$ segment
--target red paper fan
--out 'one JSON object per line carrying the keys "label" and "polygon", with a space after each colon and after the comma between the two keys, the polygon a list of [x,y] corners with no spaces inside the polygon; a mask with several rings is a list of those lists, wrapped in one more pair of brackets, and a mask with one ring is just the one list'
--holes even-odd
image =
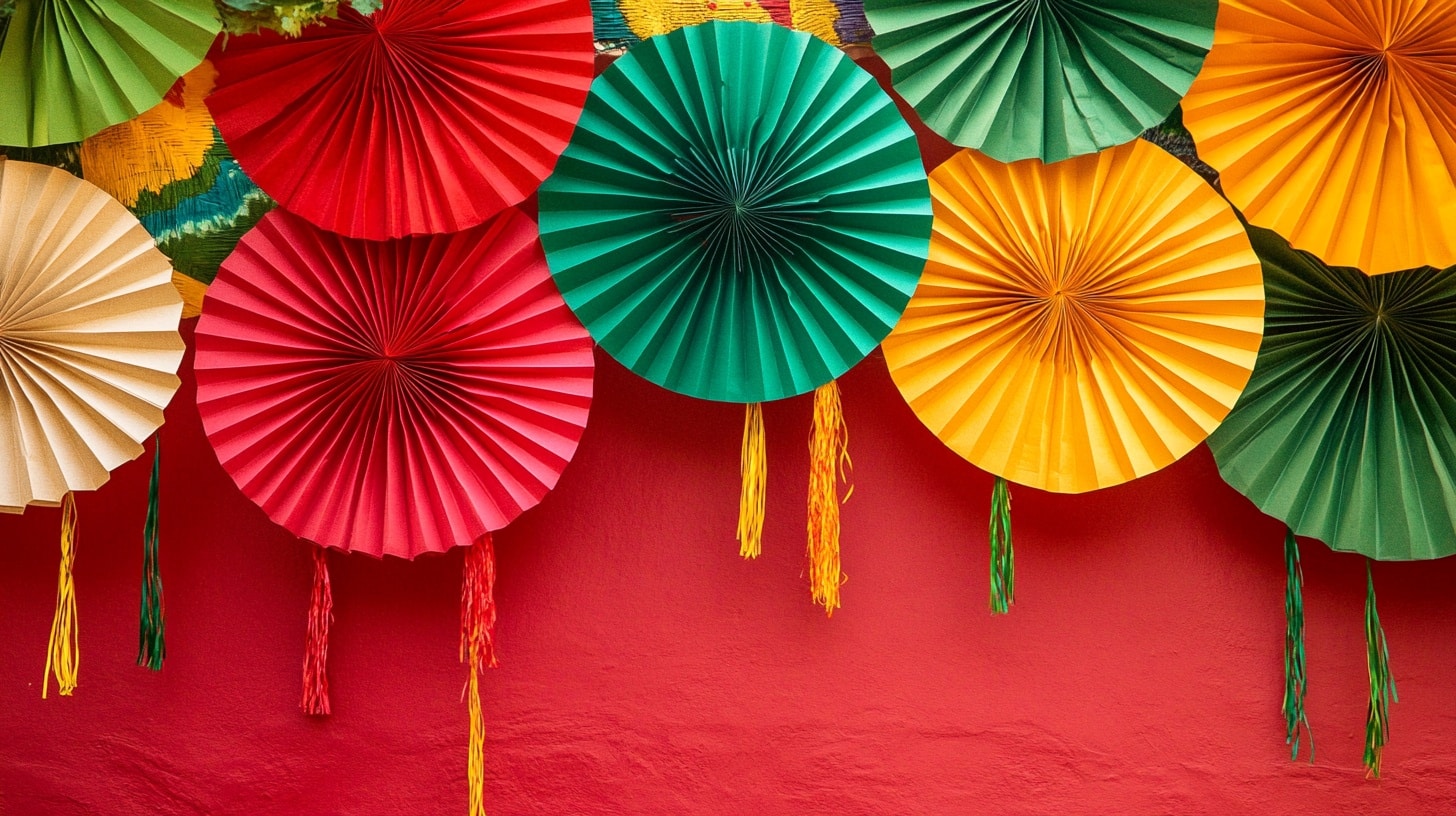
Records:
{"label": "red paper fan", "polygon": [[527,198],[550,172],[572,133],[593,76],[592,17],[588,0],[390,0],[368,18],[341,5],[339,17],[308,28],[293,40],[267,31],[220,41],[212,57],[219,71],[218,85],[207,101],[221,133],[250,178],[287,209],[324,228],[350,236],[376,239],[466,229]]}
{"label": "red paper fan", "polygon": [[487,531],[501,528],[551,490],[574,452],[585,424],[592,392],[593,345],[551,281],[532,220],[512,208],[484,225],[461,233],[374,242],[333,235],[279,210],[267,216],[243,238],[210,287],[196,333],[198,402],[205,430],[222,464],[245,494],[278,523],[304,539],[346,550],[407,557],[470,543]]}

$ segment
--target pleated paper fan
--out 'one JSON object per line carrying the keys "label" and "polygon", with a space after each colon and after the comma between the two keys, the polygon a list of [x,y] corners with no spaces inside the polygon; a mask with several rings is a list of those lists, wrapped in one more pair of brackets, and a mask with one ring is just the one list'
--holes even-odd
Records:
{"label": "pleated paper fan", "polygon": [[1195,78],[1213,40],[1219,0],[1162,1],[1158,0],[864,0],[865,13],[876,34],[872,45],[891,67],[894,87],[917,111],[929,127],[951,141],[1008,162],[1034,157],[1052,163],[1127,142],[1167,118]]}
{"label": "pleated paper fan", "polygon": [[142,442],[162,425],[164,409],[181,383],[176,375],[185,347],[177,331],[183,303],[171,284],[171,267],[137,219],[103,191],[59,169],[12,160],[0,161],[0,367],[0,512],[22,512],[27,505],[57,506],[69,492],[96,489],[107,481],[112,470],[142,454]]}
{"label": "pleated paper fan", "polygon": [[700,398],[747,403],[791,397],[830,382],[863,358],[891,330],[923,267],[931,219],[925,176],[913,133],[872,78],[839,51],[802,33],[767,24],[711,22],[650,39],[615,62],[595,83],[572,143],[540,192],[542,242],[562,294],[601,346],[639,375],[672,390]]}
{"label": "pleated paper fan", "polygon": [[324,228],[349,236],[376,239],[467,229],[526,199],[549,173],[570,136],[593,75],[592,15],[588,0],[478,0],[392,0],[367,18],[350,8],[291,39],[269,31],[233,38],[215,52],[220,82],[208,101],[220,130],[250,178],[287,209]]}
{"label": "pleated paper fan", "polygon": [[1444,267],[1456,261],[1456,116],[1456,0],[1392,0],[1378,3],[1330,0],[1290,3],[1283,0],[1223,0],[1214,50],[1184,103],[1186,125],[1196,139],[1201,157],[1220,171],[1223,189],[1253,224],[1270,229],[1329,263],[1377,274],[1427,265]]}
{"label": "pleated paper fan", "polygon": [[154,107],[177,79],[202,61],[221,28],[213,0],[21,0],[0,42],[0,131],[0,144],[35,146],[79,141]]}
{"label": "pleated paper fan", "polygon": [[592,391],[593,360],[590,339],[563,303],[548,274],[531,219],[513,208],[477,228],[459,233],[374,243],[330,234],[280,210],[269,214],[240,243],[210,288],[196,332],[198,402],[205,430],[221,462],[240,488],[276,522],[302,538],[342,550],[406,557],[468,545],[483,534],[502,527],[546,495],[572,456],[585,424]]}
{"label": "pleated paper fan", "polygon": [[1254,227],[1250,235],[1262,261],[1268,302],[1265,340],[1249,387],[1209,444],[1224,479],[1269,514],[1285,522],[1298,534],[1316,538],[1337,550],[1356,552],[1381,560],[1431,559],[1456,554],[1456,362],[1456,268],[1411,270],[1372,278],[1353,268],[1327,266],[1308,252],[1296,251],[1274,233]]}
{"label": "pleated paper fan", "polygon": [[1263,304],[1258,261],[1235,213],[1203,180],[1169,154],[1140,140],[1099,154],[1048,165],[1034,159],[1006,165],[964,150],[930,175],[937,216],[929,261],[918,291],[883,348],[892,377],[919,418],[947,445],[980,468],[1020,484],[1071,494],[1119,484],[1167,466],[1195,447],[1222,421],[1247,383],[1260,344]]}

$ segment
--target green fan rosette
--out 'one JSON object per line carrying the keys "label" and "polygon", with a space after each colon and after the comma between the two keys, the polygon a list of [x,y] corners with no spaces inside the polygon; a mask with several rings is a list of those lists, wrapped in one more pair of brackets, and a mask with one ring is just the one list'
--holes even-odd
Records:
{"label": "green fan rosette", "polygon": [[1208,441],[1224,479],[1269,514],[1287,523],[1296,533],[1323,541],[1336,550],[1357,552],[1379,560],[1436,559],[1456,552],[1456,305],[1456,267],[1440,271],[1427,268],[1370,277],[1355,269],[1328,266],[1267,230],[1250,228],[1252,243],[1263,264],[1267,302],[1264,340],[1250,383],[1231,413]]}
{"label": "green fan rosette", "polygon": [[572,141],[539,194],[541,237],[552,272],[568,303],[602,347],[636,373],[671,390],[703,399],[755,403],[804,393],[841,375],[870,352],[894,325],[917,284],[927,254],[932,220],[928,184],[913,133],[884,92],[843,53],[804,33],[768,24],[713,21],[654,38],[627,52],[596,80]]}
{"label": "green fan rosette", "polygon": [[203,61],[221,26],[213,0],[25,0],[17,5],[0,47],[0,145],[35,146],[80,141],[107,127],[130,119],[158,104],[177,79]]}
{"label": "green fan rosette", "polygon": [[893,85],[932,129],[958,145],[972,147],[1005,163],[1034,157],[1051,163],[1125,143],[1164,120],[1188,90],[1212,44],[1218,0],[865,0],[865,12],[876,34],[872,44],[892,69]]}

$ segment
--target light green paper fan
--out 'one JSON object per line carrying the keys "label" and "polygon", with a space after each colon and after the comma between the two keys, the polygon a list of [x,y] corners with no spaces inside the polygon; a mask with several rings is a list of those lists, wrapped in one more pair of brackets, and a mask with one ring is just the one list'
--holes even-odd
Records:
{"label": "light green paper fan", "polygon": [[841,52],[809,35],[769,24],[715,21],[652,38],[628,52],[595,81],[571,143],[539,193],[541,240],[562,295],[601,346],[634,372],[671,390],[705,399],[751,403],[795,396],[829,383],[865,357],[893,327],[915,287],[927,256],[932,219],[928,184],[913,132],[875,81]]}
{"label": "light green paper fan", "polygon": [[0,145],[35,146],[80,141],[112,125],[128,120],[158,104],[177,79],[202,61],[221,27],[212,0],[21,0],[0,45]]}
{"label": "light green paper fan", "polygon": [[928,126],[957,145],[974,148],[1005,163],[1034,157],[1050,163],[1125,143],[1164,120],[1188,90],[1212,44],[1218,0],[865,0],[865,13],[876,34],[872,45],[892,69],[893,86],[916,110]]}

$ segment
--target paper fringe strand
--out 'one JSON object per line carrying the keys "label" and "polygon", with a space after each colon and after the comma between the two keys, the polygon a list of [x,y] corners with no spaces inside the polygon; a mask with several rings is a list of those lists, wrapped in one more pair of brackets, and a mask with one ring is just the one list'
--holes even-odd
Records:
{"label": "paper fringe strand", "polygon": [[483,792],[484,782],[484,728],[479,691],[479,675],[485,668],[497,666],[494,644],[494,629],[497,615],[493,594],[495,579],[495,565],[492,536],[488,532],[475,541],[465,557],[461,604],[460,661],[468,661],[469,667],[466,695],[468,701],[470,728],[467,771],[469,788],[469,816],[484,816]]}
{"label": "paper fringe strand", "polygon": [[148,493],[147,513],[144,525],[144,557],[140,598],[139,649],[136,664],[157,672],[162,669],[166,651],[165,642],[165,606],[162,581],[159,568],[159,490],[161,453],[159,436],[154,436],[154,454]]}
{"label": "paper fringe strand", "polygon": [[1379,620],[1369,560],[1367,558],[1367,596],[1365,610],[1365,627],[1370,695],[1367,716],[1365,749],[1363,759],[1369,777],[1379,778],[1383,749],[1389,738],[1389,705],[1398,701],[1395,685],[1390,674],[1388,648],[1385,635]]}
{"label": "paper fringe strand", "polygon": [[79,651],[79,633],[73,573],[77,535],[77,514],[72,493],[66,493],[61,502],[61,555],[56,608],[49,641],[42,695],[43,700],[47,697],[49,681],[53,670],[61,696],[72,696],[78,683]]}
{"label": "paper fringe strand", "polygon": [[308,618],[308,626],[303,667],[303,692],[300,706],[304,713],[311,716],[327,716],[331,714],[327,673],[327,657],[330,626],[333,620],[331,586],[327,562],[327,550],[322,546],[314,545],[313,554],[314,574]]}
{"label": "paper fringe strand", "polygon": [[844,580],[841,570],[840,553],[840,505],[852,496],[852,485],[841,500],[839,493],[839,481],[848,482],[852,464],[848,451],[848,437],[837,381],[832,381],[815,389],[813,419],[810,441],[810,472],[807,519],[809,572],[813,602],[824,607],[828,616],[841,606],[839,592]]}
{"label": "paper fringe strand", "polygon": [[1314,762],[1314,741],[1305,710],[1307,687],[1304,633],[1305,626],[1302,593],[1303,578],[1297,542],[1293,530],[1286,527],[1285,556],[1287,573],[1285,607],[1287,625],[1284,650],[1285,688],[1282,708],[1286,721],[1286,743],[1291,746],[1291,760],[1297,760],[1300,746],[1301,734],[1308,739],[1310,764]]}
{"label": "paper fringe strand", "polygon": [[992,614],[1007,614],[1014,601],[1014,554],[1010,519],[1011,501],[1008,482],[998,475],[994,483],[989,527],[990,549],[990,591],[989,606]]}
{"label": "paper fringe strand", "polygon": [[761,545],[765,514],[766,492],[766,438],[761,403],[749,403],[746,408],[740,466],[742,483],[738,521],[736,535],[740,546],[739,555],[746,559],[757,559],[761,554]]}

